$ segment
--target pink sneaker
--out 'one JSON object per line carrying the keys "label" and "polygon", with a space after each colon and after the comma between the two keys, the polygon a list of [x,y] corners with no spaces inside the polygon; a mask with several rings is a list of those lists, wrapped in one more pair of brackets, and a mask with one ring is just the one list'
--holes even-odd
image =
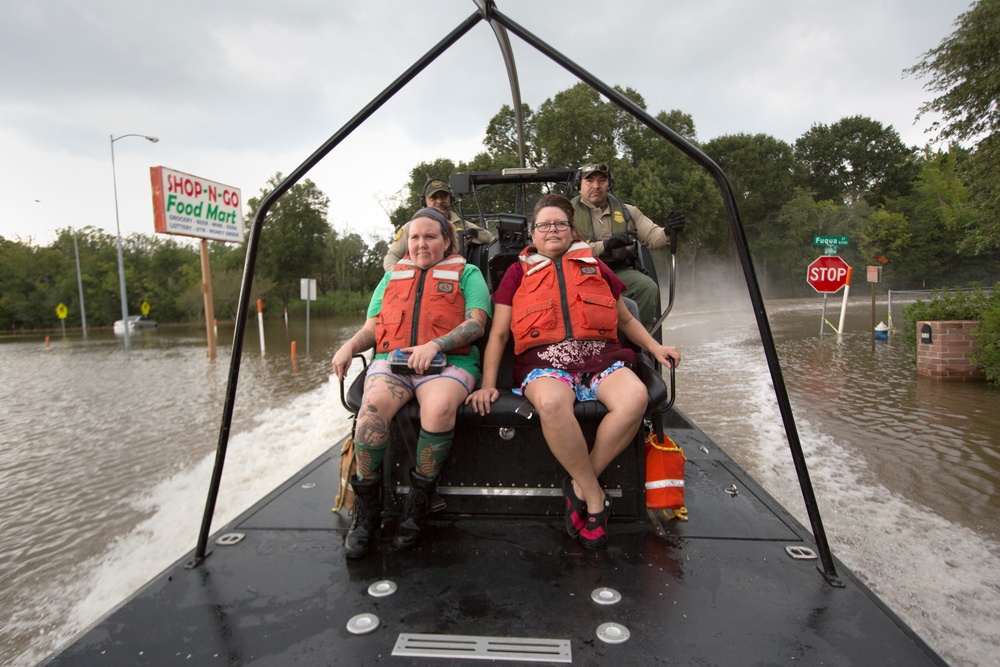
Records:
{"label": "pink sneaker", "polygon": [[610,515],[611,505],[610,499],[606,496],[604,502],[604,506],[601,512],[595,514],[587,513],[585,526],[579,531],[579,539],[583,546],[589,549],[595,549],[604,546],[608,540],[607,527],[607,522]]}
{"label": "pink sneaker", "polygon": [[567,476],[562,480],[562,488],[566,502],[565,518],[566,524],[566,530],[570,537],[577,537],[586,524],[586,505],[584,501],[576,496],[573,489],[571,477]]}

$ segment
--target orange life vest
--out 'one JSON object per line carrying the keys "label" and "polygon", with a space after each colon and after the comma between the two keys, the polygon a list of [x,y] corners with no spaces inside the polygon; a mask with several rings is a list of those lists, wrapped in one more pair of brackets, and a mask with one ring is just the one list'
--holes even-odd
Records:
{"label": "orange life vest", "polygon": [[536,346],[555,343],[568,339],[617,341],[618,316],[616,301],[609,286],[602,276],[597,261],[586,243],[577,240],[558,261],[538,253],[534,247],[527,247],[519,256],[524,275],[520,286],[513,297],[511,329],[517,354]]}
{"label": "orange life vest", "polygon": [[[459,284],[466,262],[464,256],[453,254],[425,270],[421,269],[406,255],[393,267],[390,278],[384,291],[381,310],[376,317],[376,353],[386,353],[396,349],[423,344],[449,333],[465,320],[465,301]],[[444,351],[453,354],[468,354],[472,346],[467,345],[460,348]]]}

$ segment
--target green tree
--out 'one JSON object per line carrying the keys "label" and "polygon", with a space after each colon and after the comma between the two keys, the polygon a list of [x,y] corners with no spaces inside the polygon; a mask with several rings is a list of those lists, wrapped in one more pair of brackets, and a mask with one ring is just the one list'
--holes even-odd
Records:
{"label": "green tree", "polygon": [[[489,122],[483,143],[486,148],[487,154],[492,160],[504,162],[512,166],[519,166],[517,162],[519,154],[519,141],[514,110],[511,106],[504,104],[501,109]],[[535,151],[535,138],[536,132],[533,112],[527,104],[522,103],[522,110],[523,128],[525,136],[525,150],[526,166],[538,166],[537,155]]]}
{"label": "green tree", "polygon": [[535,116],[537,160],[544,166],[579,166],[585,160],[611,162],[618,154],[616,144],[618,112],[617,107],[603,100],[597,92],[583,82],[557,94],[540,105]]}
{"label": "green tree", "polygon": [[938,96],[920,106],[917,119],[929,112],[941,114],[942,119],[933,123],[931,128],[938,131],[938,139],[975,143],[975,151],[969,165],[970,198],[976,216],[970,221],[963,244],[977,252],[987,252],[1000,248],[1000,217],[995,212],[1000,209],[1000,0],[980,0],[955,21],[955,30],[936,47],[924,53],[921,60],[904,73],[921,77],[930,76],[924,88]]}
{"label": "green tree", "polygon": [[[332,230],[326,220],[330,201],[309,178],[295,185],[272,206],[265,221],[261,237],[257,266],[258,273],[271,279],[274,284],[274,294],[279,297],[283,305],[287,307],[292,296],[299,294],[300,280],[314,275],[321,270],[326,244],[326,239]],[[263,195],[279,184],[283,178],[278,172],[268,180],[268,188],[262,189],[261,196],[249,199],[249,218],[254,219],[260,206]]]}
{"label": "green tree", "polygon": [[796,162],[791,145],[766,134],[739,134],[722,136],[707,142],[703,148],[708,155],[720,166],[729,179],[735,194],[743,223],[752,245],[769,230],[773,231],[782,208],[794,195]]}
{"label": "green tree", "polygon": [[818,200],[831,200],[843,203],[851,203],[862,199],[872,206],[882,205],[892,198],[906,195],[916,173],[913,150],[905,146],[894,128],[863,116],[845,117],[832,125],[816,124],[795,142],[794,155],[806,168],[805,185],[815,193]]}
{"label": "green tree", "polygon": [[931,76],[924,89],[940,95],[920,106],[917,119],[929,112],[941,114],[942,120],[933,122],[931,128],[938,131],[942,139],[965,141],[996,134],[1000,128],[1000,12],[1000,0],[978,0],[970,10],[960,15],[955,23],[955,31],[934,48],[924,53],[920,62],[903,72],[920,77]]}

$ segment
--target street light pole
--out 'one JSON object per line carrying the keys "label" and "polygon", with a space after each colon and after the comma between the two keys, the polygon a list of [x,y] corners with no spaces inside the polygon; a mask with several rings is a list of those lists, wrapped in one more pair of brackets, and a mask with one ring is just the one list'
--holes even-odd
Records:
{"label": "street light pole", "polygon": [[110,143],[114,190],[117,238],[117,248],[121,305],[125,347],[126,351],[130,351],[130,334],[128,324],[128,312],[121,232],[120,227],[116,176],[114,152],[114,142],[127,137],[141,137],[153,143],[159,142],[158,138],[140,134],[131,133],[115,137],[110,134]]}

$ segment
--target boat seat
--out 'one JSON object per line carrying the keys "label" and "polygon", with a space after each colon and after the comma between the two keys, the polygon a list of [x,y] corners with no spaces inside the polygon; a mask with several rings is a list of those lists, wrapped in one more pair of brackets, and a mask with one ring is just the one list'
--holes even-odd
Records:
{"label": "boat seat", "polygon": [[[480,415],[471,406],[463,404],[459,409],[456,422],[473,426],[501,427],[506,426],[537,426],[537,422],[530,422],[534,409],[529,400],[510,391],[509,380],[488,415]],[[646,386],[648,395],[647,412],[661,412],[669,399],[666,384],[647,354],[637,354],[637,374]],[[588,401],[577,401],[574,406],[574,415],[580,423],[599,422],[609,410],[597,399]],[[365,373],[361,373],[353,381],[345,397],[346,407],[355,416],[361,408],[364,387]],[[413,424],[419,424],[419,406],[415,400],[410,400],[403,409]]]}

